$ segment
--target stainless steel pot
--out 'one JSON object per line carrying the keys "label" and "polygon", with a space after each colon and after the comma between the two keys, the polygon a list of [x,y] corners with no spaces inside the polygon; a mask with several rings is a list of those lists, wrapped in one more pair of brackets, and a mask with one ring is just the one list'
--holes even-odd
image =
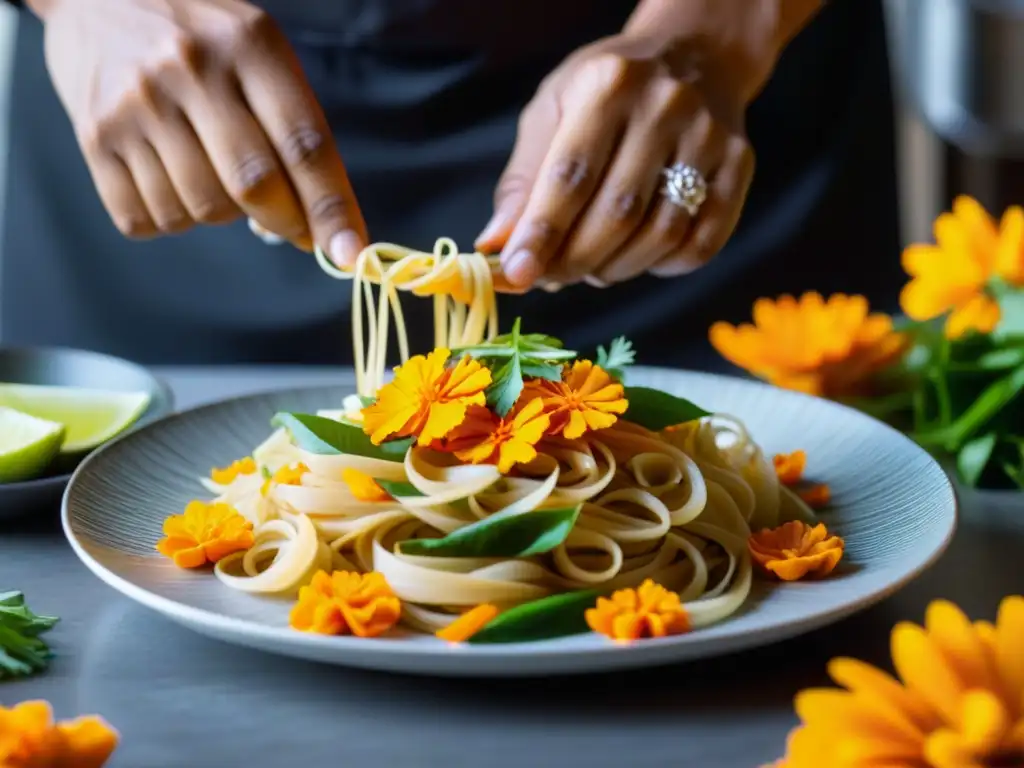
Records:
{"label": "stainless steel pot", "polygon": [[945,140],[974,156],[1024,157],[1024,0],[887,0],[890,14],[892,55],[904,95],[921,113],[926,122]]}

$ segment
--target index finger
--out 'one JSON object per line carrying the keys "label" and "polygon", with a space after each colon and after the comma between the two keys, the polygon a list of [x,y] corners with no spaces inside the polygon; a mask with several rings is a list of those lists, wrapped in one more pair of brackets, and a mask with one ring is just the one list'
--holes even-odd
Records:
{"label": "index finger", "polygon": [[264,42],[251,47],[239,62],[237,73],[242,91],[254,115],[261,124],[280,158],[291,183],[304,209],[313,239],[339,267],[351,266],[359,252],[367,243],[366,227],[343,163],[322,110],[303,73],[299,61],[282,34],[274,27],[257,37]]}

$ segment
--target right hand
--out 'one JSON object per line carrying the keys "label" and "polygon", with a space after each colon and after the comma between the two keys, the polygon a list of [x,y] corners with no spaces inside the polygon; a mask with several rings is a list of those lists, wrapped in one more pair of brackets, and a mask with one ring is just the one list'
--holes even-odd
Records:
{"label": "right hand", "polygon": [[240,0],[28,0],[45,23],[46,58],[51,78],[68,114],[99,193],[117,228],[127,236],[140,238],[185,230],[197,223],[223,223],[243,214],[306,251],[319,244],[337,263],[350,264],[367,239],[365,225],[326,119],[285,36],[263,10]]}

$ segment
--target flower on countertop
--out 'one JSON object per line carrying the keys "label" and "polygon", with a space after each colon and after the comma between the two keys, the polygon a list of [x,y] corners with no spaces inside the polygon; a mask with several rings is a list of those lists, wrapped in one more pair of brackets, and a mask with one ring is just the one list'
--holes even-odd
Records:
{"label": "flower on countertop", "polygon": [[550,434],[560,434],[569,439],[577,439],[588,431],[604,429],[613,425],[619,416],[627,410],[628,403],[624,396],[624,387],[607,372],[589,360],[578,360],[571,367],[565,366],[561,382],[539,379],[530,380],[525,386],[523,396],[526,400],[539,398],[551,420],[549,430]]}
{"label": "flower on countertop", "polygon": [[160,553],[173,560],[174,564],[182,568],[196,568],[215,563],[231,554],[249,549],[255,542],[252,523],[223,501],[210,503],[196,500],[189,503],[182,514],[168,517],[164,522],[163,531],[166,536],[157,543],[156,548]]}
{"label": "flower on countertop", "polygon": [[300,462],[292,466],[284,466],[280,468],[269,478],[262,484],[261,493],[264,497],[268,495],[273,486],[278,485],[301,485],[303,476],[311,470],[304,463]]}
{"label": "flower on countertop", "polygon": [[301,588],[297,602],[290,614],[290,627],[300,631],[329,635],[351,634],[365,638],[380,636],[397,623],[401,615],[401,602],[391,589],[383,575],[377,572],[363,574],[341,571],[330,573],[319,571],[314,576],[310,584]]}
{"label": "flower on countertop", "polygon": [[494,463],[502,474],[508,473],[516,464],[531,462],[537,455],[535,445],[543,438],[550,424],[550,418],[544,411],[541,399],[533,399],[519,406],[504,419],[482,406],[473,407],[467,413],[463,422],[451,434],[445,444],[445,450],[452,452],[461,460],[475,464]]}
{"label": "flower on countertop", "polygon": [[907,338],[893,329],[892,319],[885,314],[870,313],[867,300],[862,296],[832,295],[826,301],[818,292],[808,292],[798,299],[785,295],[774,301],[764,298],[758,300],[753,307],[753,323],[736,326],[723,322],[715,323],[710,330],[710,341],[717,351],[732,363],[777,386],[831,398],[870,393],[874,376],[897,361],[907,349]]}
{"label": "flower on countertop", "polygon": [[780,483],[789,486],[795,485],[801,481],[806,467],[806,453],[801,449],[788,454],[777,454],[773,456],[773,465]]}
{"label": "flower on countertop", "polygon": [[5,768],[100,768],[105,765],[118,745],[119,734],[99,717],[91,716],[55,723],[50,705],[44,701],[28,701],[10,708],[0,707],[0,767]]}
{"label": "flower on countertop", "polygon": [[372,476],[349,466],[342,471],[342,478],[353,497],[359,501],[368,502],[376,502],[393,501],[393,496],[380,486]]}
{"label": "flower on countertop", "polygon": [[1024,764],[1024,624],[1024,597],[1016,596],[1002,600],[996,622],[970,621],[958,607],[946,601],[935,601],[927,608],[924,627],[903,621],[892,630],[891,651],[897,678],[855,659],[837,658],[829,664],[829,674],[843,689],[820,688],[803,691],[796,696],[796,710],[801,722],[788,739],[786,756],[776,764],[779,768],[871,768],[883,766],[914,768],[1013,768]]}
{"label": "flower on countertop", "polygon": [[374,444],[379,444],[390,438],[416,437],[420,446],[425,446],[446,436],[464,420],[468,407],[483,406],[486,401],[485,391],[492,381],[490,370],[469,357],[463,357],[452,367],[446,367],[451,353],[448,349],[438,348],[426,356],[414,356],[395,370],[394,380],[380,389],[375,402],[363,409],[364,429]]}
{"label": "flower on countertop", "polygon": [[830,534],[824,524],[819,523],[813,527],[801,521],[791,521],[773,529],[765,529],[750,535],[748,545],[753,561],[764,572],[773,575],[784,581],[794,581],[808,576],[823,577],[832,572],[843,556],[844,540]]}
{"label": "flower on countertop", "polygon": [[691,630],[690,618],[680,601],[679,595],[648,579],[635,589],[630,588],[615,591],[610,598],[598,597],[596,607],[586,611],[585,620],[592,630],[617,641],[630,641],[648,637],[660,637],[685,633]]}
{"label": "flower on countertop", "polygon": [[912,244],[903,251],[902,261],[904,270],[912,277],[900,295],[900,306],[912,320],[925,321],[947,314],[945,333],[948,338],[956,339],[971,331],[990,333],[1001,319],[1000,308],[989,291],[990,280],[997,277],[1015,286],[1024,285],[1024,212],[1018,206],[1007,209],[998,225],[977,201],[969,197],[961,196],[955,199],[951,212],[940,214],[934,225],[935,244]]}
{"label": "flower on countertop", "polygon": [[499,610],[496,606],[489,604],[480,604],[463,613],[449,624],[435,633],[437,638],[453,643],[465,642],[498,616]]}
{"label": "flower on countertop", "polygon": [[806,466],[806,453],[802,450],[797,450],[789,454],[776,454],[773,458],[773,465],[780,483],[794,489],[799,497],[807,504],[813,508],[820,508],[825,506],[831,501],[831,488],[826,484],[815,484],[811,485],[803,484],[803,476]]}
{"label": "flower on countertop", "polygon": [[258,473],[258,467],[255,461],[251,456],[248,456],[233,462],[227,467],[211,469],[210,478],[213,482],[219,485],[227,485],[234,481],[239,475],[250,475]]}

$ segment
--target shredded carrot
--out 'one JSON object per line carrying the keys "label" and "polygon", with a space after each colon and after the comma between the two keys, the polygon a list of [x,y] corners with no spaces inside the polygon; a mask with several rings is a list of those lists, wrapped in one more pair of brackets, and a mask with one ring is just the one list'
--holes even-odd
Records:
{"label": "shredded carrot", "polygon": [[495,605],[485,603],[478,605],[462,614],[447,626],[435,633],[438,638],[453,643],[459,643],[464,642],[482,629],[499,614],[499,609]]}

